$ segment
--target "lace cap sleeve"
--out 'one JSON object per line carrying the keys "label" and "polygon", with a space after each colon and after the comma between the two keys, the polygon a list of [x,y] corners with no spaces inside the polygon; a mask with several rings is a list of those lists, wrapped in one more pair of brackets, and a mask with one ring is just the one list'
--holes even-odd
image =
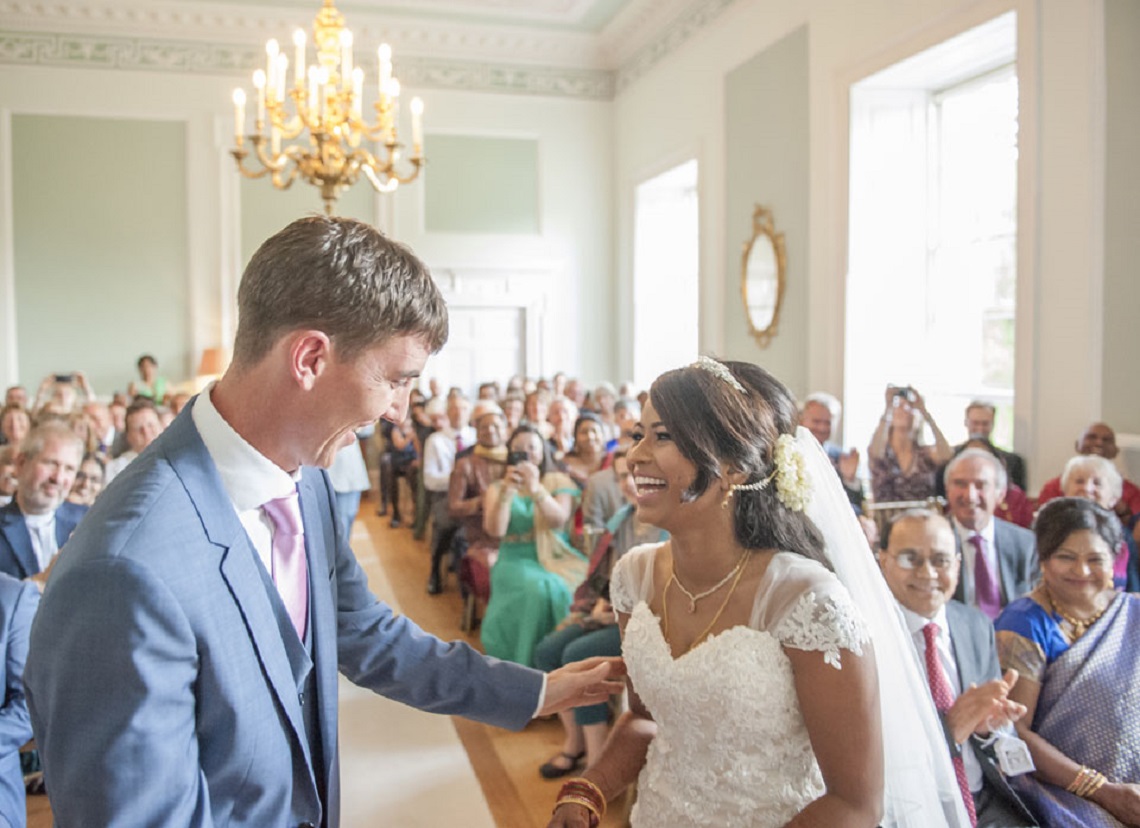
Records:
{"label": "lace cap sleeve", "polygon": [[844,649],[861,656],[869,635],[862,617],[847,590],[833,574],[820,564],[790,553],[782,553],[774,557],[765,578],[772,586],[763,592],[767,598],[757,606],[758,626],[768,630],[786,647],[807,651],[823,652],[825,662],[841,670],[840,650]]}
{"label": "lace cap sleeve", "polygon": [[619,559],[615,566],[611,577],[610,590],[611,601],[616,611],[628,616],[640,600],[648,601],[653,589],[653,564],[657,550],[663,545],[658,543],[638,546],[631,549]]}

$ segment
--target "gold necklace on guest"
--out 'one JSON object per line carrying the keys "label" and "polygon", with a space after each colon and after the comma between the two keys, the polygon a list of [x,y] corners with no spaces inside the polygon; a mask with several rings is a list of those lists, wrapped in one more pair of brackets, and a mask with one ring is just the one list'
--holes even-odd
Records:
{"label": "gold necklace on guest", "polygon": [[[711,621],[696,638],[695,637],[680,655],[685,655],[704,640],[721,617],[733,595],[740,581],[744,571],[748,552],[746,551],[740,562],[729,575],[736,574],[732,584],[724,600]],[[663,636],[668,643],[669,627],[668,596],[669,584],[675,582],[680,587],[680,583],[673,574],[662,595],[663,625]]]}
{"label": "gold necklace on guest", "polygon": [[1047,585],[1042,584],[1043,590],[1050,609],[1054,614],[1058,615],[1072,627],[1074,640],[1083,636],[1088,629],[1100,619],[1111,605],[1111,601],[1088,619],[1078,619],[1060,609],[1053,597]]}
{"label": "gold necklace on guest", "polygon": [[693,614],[696,610],[698,601],[711,595],[717,591],[732,579],[743,568],[749,552],[746,550],[734,568],[728,572],[724,578],[712,587],[696,595],[692,594],[680,581],[676,576],[675,569],[671,565],[671,577],[670,582],[676,583],[677,586],[690,601],[689,613]]}

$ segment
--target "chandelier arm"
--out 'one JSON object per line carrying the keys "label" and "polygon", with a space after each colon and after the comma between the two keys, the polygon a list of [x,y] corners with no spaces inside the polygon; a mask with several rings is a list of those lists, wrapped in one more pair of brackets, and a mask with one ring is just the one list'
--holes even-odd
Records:
{"label": "chandelier arm", "polygon": [[243,149],[236,149],[229,152],[235,159],[239,171],[243,177],[251,179],[258,179],[264,177],[273,171],[266,168],[259,170],[251,170],[246,167],[244,161],[249,154],[247,150]]}

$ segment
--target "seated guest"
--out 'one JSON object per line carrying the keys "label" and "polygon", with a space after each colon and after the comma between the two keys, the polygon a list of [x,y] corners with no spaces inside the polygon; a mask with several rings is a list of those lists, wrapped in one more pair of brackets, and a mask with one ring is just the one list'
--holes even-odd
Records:
{"label": "seated guest", "polygon": [[[431,499],[424,482],[423,467],[424,452],[429,438],[434,433],[448,427],[447,402],[440,396],[436,394],[429,398],[423,396],[418,400],[412,399],[410,405],[412,411],[416,453],[417,457],[415,500],[416,511],[413,522],[413,535],[416,540],[422,540],[427,530],[431,517]],[[438,387],[438,382],[433,379],[433,383]]]}
{"label": "seated guest", "polygon": [[500,539],[499,555],[491,572],[491,595],[481,629],[483,648],[488,655],[531,666],[536,645],[567,615],[573,592],[585,577],[588,560],[570,546],[565,530],[576,507],[578,489],[567,474],[556,471],[546,443],[535,428],[523,424],[512,436],[508,444],[509,451],[524,453],[527,459],[506,468],[503,478],[490,484],[484,500],[484,528],[490,536]]}
{"label": "seated guest", "polygon": [[114,425],[110,409],[106,404],[96,401],[86,403],[82,411],[89,421],[92,433],[96,444],[92,450],[99,454],[105,462],[113,456],[113,447],[120,440],[120,436]]}
{"label": "seated guest", "polygon": [[108,463],[106,469],[106,485],[116,477],[156,439],[163,430],[157,409],[149,400],[143,399],[131,404],[126,413],[124,433],[128,449]]}
{"label": "seated guest", "polygon": [[575,427],[579,414],[579,406],[567,397],[557,397],[551,401],[547,418],[551,429],[549,440],[552,451],[552,457],[557,462],[561,462],[573,450]]}
{"label": "seated guest", "polygon": [[0,574],[0,684],[3,688],[3,696],[0,702],[0,826],[26,826],[25,786],[19,751],[33,736],[23,685],[23,670],[27,654],[30,629],[40,598],[40,592],[35,585],[21,582],[7,575]]}
{"label": "seated guest", "polygon": [[588,412],[577,417],[573,425],[573,437],[570,450],[562,457],[562,463],[573,481],[581,488],[585,487],[587,479],[593,474],[609,464],[610,456],[607,452],[603,424],[598,415]]}
{"label": "seated guest", "polygon": [[949,511],[964,564],[955,599],[979,609],[989,618],[996,618],[1002,607],[1030,591],[1041,576],[1032,532],[994,517],[995,507],[1003,496],[1007,485],[1005,469],[999,459],[983,449],[967,449],[952,459],[944,471]]}
{"label": "seated guest", "polygon": [[157,406],[164,404],[167,393],[167,381],[165,377],[159,375],[157,359],[148,354],[143,354],[137,361],[139,380],[130,382],[127,391],[128,395],[134,399],[143,398],[149,400]]}
{"label": "seated guest", "polygon": [[974,399],[967,405],[965,413],[965,424],[968,435],[968,441],[954,448],[957,451],[981,441],[990,446],[1006,467],[1010,482],[1024,491],[1026,487],[1026,472],[1024,460],[1020,455],[994,446],[991,440],[997,408],[991,403]]}
{"label": "seated guest", "polygon": [[1009,690],[1017,683],[1017,672],[1001,674],[991,621],[978,611],[950,598],[957,587],[961,558],[951,526],[941,515],[929,510],[917,509],[904,512],[889,525],[879,558],[885,580],[900,608],[920,660],[925,666],[927,682],[945,730],[948,749],[956,766],[961,762],[964,803],[974,825],[996,828],[1038,825],[1015,794],[999,768],[992,750],[985,749],[980,739],[987,739],[993,731],[1023,716],[1026,708],[1008,700]]}
{"label": "seated guest", "polygon": [[627,397],[619,397],[614,406],[614,417],[619,429],[618,444],[619,449],[628,451],[633,445],[632,435],[634,427],[641,417],[641,407],[635,398]]}
{"label": "seated guest", "polygon": [[31,418],[27,410],[18,406],[6,406],[0,414],[0,433],[3,437],[3,444],[18,447],[31,429]]}
{"label": "seated guest", "polygon": [[44,377],[37,391],[36,398],[31,409],[37,421],[44,414],[67,417],[86,403],[96,398],[84,372],[77,371],[69,374],[50,374]]}
{"label": "seated guest", "polygon": [[[460,525],[449,514],[448,496],[451,476],[459,453],[475,445],[476,433],[469,423],[471,412],[471,402],[461,395],[450,396],[446,404],[447,418],[446,425],[429,436],[424,448],[423,461],[423,478],[432,530],[431,547],[432,561],[440,560],[450,550]],[[430,406],[434,412],[435,400]]]}
{"label": "seated guest", "polygon": [[477,400],[482,401],[497,401],[499,396],[499,388],[497,382],[492,381],[480,383],[477,392]]}
{"label": "seated guest", "polygon": [[508,434],[513,432],[523,420],[525,408],[525,398],[521,391],[508,390],[500,402],[506,422],[506,430]]}
{"label": "seated guest", "polygon": [[[877,503],[922,500],[933,496],[936,488],[935,476],[939,467],[950,459],[952,453],[949,444],[926,409],[924,399],[915,389],[908,387],[886,386],[886,408],[877,427],[868,450],[873,494]],[[934,446],[924,446],[921,441],[924,420],[930,427],[935,440]]]}
{"label": "seated guest", "polygon": [[853,448],[846,452],[838,445],[831,441],[833,432],[838,426],[842,408],[838,398],[824,392],[816,392],[805,398],[800,410],[800,424],[810,431],[824,449],[840,477],[849,500],[857,512],[861,511],[864,498],[862,482],[857,477],[860,458],[857,449]]}
{"label": "seated guest", "polygon": [[118,397],[124,396],[116,393],[115,398],[107,405],[115,432],[115,439],[111,446],[109,458],[112,459],[120,456],[129,449],[125,434],[126,412],[129,404]]}
{"label": "seated guest", "polygon": [[524,423],[538,429],[544,438],[549,440],[553,434],[553,428],[548,419],[550,402],[551,398],[549,392],[536,389],[526,396],[524,404]]}
{"label": "seated guest", "polygon": [[93,504],[97,496],[103,489],[105,477],[105,464],[97,453],[89,452],[82,459],[72,487],[67,499],[68,503],[89,507]]}
{"label": "seated guest", "polygon": [[[1097,455],[1077,455],[1068,461],[1061,476],[1061,486],[1064,497],[1080,497],[1098,504],[1102,507],[1111,510],[1121,497],[1123,479],[1111,461]],[[1140,572],[1138,566],[1136,544],[1131,532],[1122,530],[1122,539],[1115,552],[1113,575],[1114,587],[1130,592],[1140,591]]]}
{"label": "seated guest", "polygon": [[[570,613],[555,631],[544,637],[535,650],[535,665],[546,671],[596,655],[621,655],[621,641],[616,618],[609,600],[609,582],[613,566],[632,547],[647,543],[658,543],[667,539],[667,533],[638,520],[633,502],[637,495],[625,454],[618,453],[610,470],[616,473],[622,504],[607,522],[606,533],[600,538],[593,553],[587,578],[576,591]],[[609,706],[603,703],[560,713],[559,718],[564,730],[564,742],[560,753],[540,768],[540,774],[547,780],[566,776],[599,755],[608,733]]]}
{"label": "seated guest", "polygon": [[587,395],[587,391],[583,383],[576,378],[569,378],[566,383],[563,395],[573,403],[575,407],[575,417],[577,410],[581,409],[585,402]]}
{"label": "seated guest", "polygon": [[[461,526],[467,548],[466,554],[481,557],[488,570],[498,549],[498,541],[487,534],[484,528],[483,513],[483,501],[490,484],[502,478],[506,467],[507,456],[505,418],[501,409],[493,403],[483,402],[477,406],[474,417],[477,439],[474,449],[458,457],[449,481],[448,506],[451,518]],[[429,594],[437,594],[443,590],[440,569],[441,558],[436,556],[436,549],[433,544],[432,566],[427,589]]]}
{"label": "seated guest", "polygon": [[0,509],[0,571],[16,578],[25,579],[46,570],[58,551],[70,536],[88,508],[66,502],[83,455],[80,441],[64,423],[50,421],[34,429],[21,445],[16,458],[17,489],[13,501]]}
{"label": "seated guest", "polygon": [[20,385],[14,385],[8,387],[5,392],[4,407],[13,406],[27,409],[28,405],[28,397],[26,388]]}
{"label": "seated guest", "polygon": [[[1034,508],[1024,491],[1012,481],[1008,481],[1006,490],[995,508],[996,517],[1027,529],[1031,526],[1034,513]],[[954,457],[968,449],[978,449],[990,453],[1004,465],[1004,456],[988,441],[970,439],[954,449]],[[941,497],[946,498],[945,479],[945,466],[939,472],[936,494]]]}
{"label": "seated guest", "polygon": [[[1119,452],[1113,428],[1102,422],[1096,422],[1087,427],[1076,442],[1076,452],[1081,455],[1095,455],[1113,461]],[[1124,478],[1121,496],[1115,505],[1114,510],[1123,521],[1130,522],[1134,516],[1140,515],[1140,488],[1128,480]],[[1063,495],[1060,476],[1046,482],[1041,488],[1038,499],[1038,507],[1042,506],[1050,500]]]}
{"label": "seated guest", "polygon": [[413,410],[409,405],[403,423],[393,423],[387,420],[381,420],[380,426],[385,445],[379,456],[379,476],[380,502],[377,512],[377,516],[387,516],[390,503],[392,511],[391,528],[397,528],[401,525],[399,479],[408,480],[414,492],[416,486],[411,473],[417,457],[415,443],[415,429],[413,417]]}
{"label": "seated guest", "polygon": [[1035,523],[1036,544],[1042,561],[1042,582],[1030,594],[1008,605],[996,622],[997,645],[1003,669],[1015,669],[1022,675],[1009,698],[1025,705],[1028,713],[1016,723],[1019,736],[1026,742],[1037,770],[1012,780],[1015,790],[1049,828],[1110,828],[1140,824],[1140,663],[1136,643],[1140,636],[1140,598],[1113,590],[1112,559],[1121,538],[1119,521],[1113,513],[1084,498],[1060,498],[1041,508]]}
{"label": "seated guest", "polygon": [[0,449],[0,506],[5,506],[12,501],[17,487],[16,466],[17,447],[10,445],[2,445]]}
{"label": "seated guest", "polygon": [[597,415],[601,424],[605,445],[615,444],[620,435],[620,428],[615,415],[616,393],[613,385],[607,382],[603,382],[597,386],[593,393],[593,399]]}
{"label": "seated guest", "polygon": [[[595,534],[599,534],[604,531],[607,524],[626,501],[621,489],[615,463],[611,463],[590,475],[583,491],[581,509],[583,529]],[[623,450],[619,449],[614,456],[624,454]]]}

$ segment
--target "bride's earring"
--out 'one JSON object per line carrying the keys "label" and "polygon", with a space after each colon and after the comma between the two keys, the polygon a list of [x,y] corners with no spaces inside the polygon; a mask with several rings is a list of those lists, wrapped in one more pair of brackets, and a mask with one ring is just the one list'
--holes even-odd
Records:
{"label": "bride's earring", "polygon": [[735,487],[730,487],[726,492],[721,504],[721,509],[727,509],[731,500]]}

